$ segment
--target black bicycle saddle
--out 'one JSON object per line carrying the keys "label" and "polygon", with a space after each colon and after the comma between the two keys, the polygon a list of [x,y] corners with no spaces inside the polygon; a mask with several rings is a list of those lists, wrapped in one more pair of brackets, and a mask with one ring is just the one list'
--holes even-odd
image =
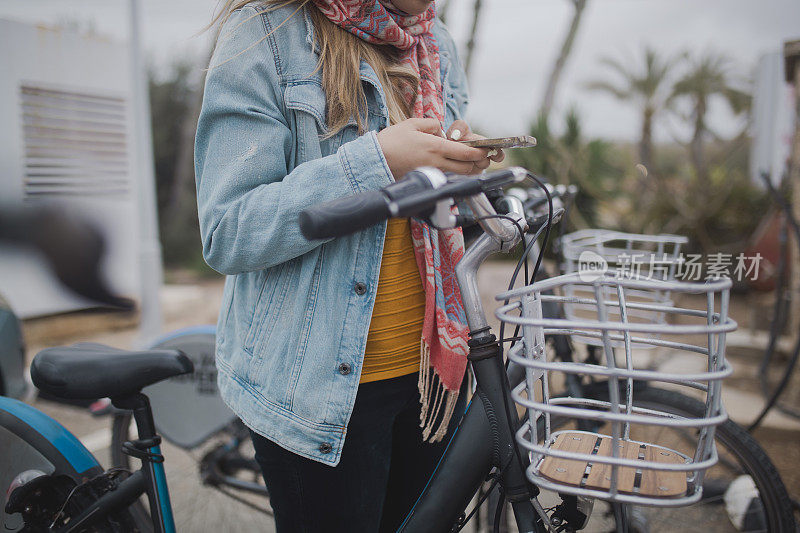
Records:
{"label": "black bicycle saddle", "polygon": [[44,349],[34,357],[30,370],[33,383],[40,390],[64,399],[93,399],[105,397],[122,397],[138,392],[144,387],[171,377],[193,372],[193,363],[182,351],[174,350],[128,351],[93,343],[81,343],[70,346],[56,347]]}

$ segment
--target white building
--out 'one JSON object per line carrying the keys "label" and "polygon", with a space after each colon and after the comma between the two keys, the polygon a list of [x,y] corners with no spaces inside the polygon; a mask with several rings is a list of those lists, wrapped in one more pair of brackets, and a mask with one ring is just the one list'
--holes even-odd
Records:
{"label": "white building", "polygon": [[[90,218],[105,232],[108,251],[105,270],[110,285],[115,292],[140,300],[141,296],[140,236],[139,175],[152,176],[137,168],[132,98],[131,59],[129,46],[104,38],[12,21],[0,20],[0,115],[0,204],[20,202],[29,205],[57,202]],[[21,317],[30,317],[86,307],[88,303],[63,290],[38,257],[32,252],[10,251],[6,248],[0,251],[0,290]]]}
{"label": "white building", "polygon": [[784,60],[782,50],[762,55],[756,67],[752,110],[753,120],[751,131],[753,138],[750,155],[750,174],[756,184],[763,185],[761,173],[769,174],[773,185],[778,186],[786,171],[791,151],[791,145],[794,132],[794,100],[792,88],[785,80]]}

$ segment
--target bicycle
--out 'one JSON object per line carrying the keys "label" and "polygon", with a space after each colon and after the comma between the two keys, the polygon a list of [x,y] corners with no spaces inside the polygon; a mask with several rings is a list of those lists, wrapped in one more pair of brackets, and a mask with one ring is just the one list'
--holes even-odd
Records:
{"label": "bicycle", "polygon": [[[469,501],[488,474],[509,500],[520,531],[563,531],[580,529],[587,522],[588,500],[582,495],[570,496],[563,487],[552,493],[541,491],[533,473],[543,462],[520,449],[526,443],[539,447],[544,445],[525,438],[545,419],[527,417],[521,426],[513,404],[512,387],[527,383],[532,367],[512,362],[506,370],[502,357],[502,343],[492,334],[481,305],[476,280],[477,267],[494,252],[509,252],[520,242],[528,225],[521,201],[509,196],[500,198],[503,214],[498,214],[483,193],[526,179],[527,171],[513,168],[475,178],[445,177],[433,169],[421,169],[380,191],[372,191],[307,210],[300,218],[301,226],[308,237],[325,238],[355,231],[393,216],[423,216],[440,226],[466,221],[467,215],[454,216],[448,208],[454,197],[465,202],[484,232],[467,251],[456,269],[471,335],[469,359],[477,384],[476,392],[429,483],[399,531],[450,531],[464,527]],[[126,352],[96,345],[77,345],[72,347],[47,349],[36,356],[30,373],[39,389],[68,398],[110,396],[115,407],[133,411],[139,438],[125,443],[124,452],[140,460],[143,468],[131,474],[115,469],[92,477],[91,468],[68,479],[75,486],[58,494],[57,505],[41,505],[42,488],[53,486],[61,473],[56,467],[49,473],[34,473],[22,463],[15,466],[25,470],[12,485],[6,511],[21,513],[27,523],[41,523],[56,531],[75,531],[123,512],[144,493],[149,499],[154,531],[174,531],[160,445],[148,399],[140,392],[145,386],[192,371],[191,361],[178,351]],[[16,433],[22,445],[34,449],[46,458],[62,457],[81,449],[78,440],[62,441],[38,431],[39,441],[30,433]],[[767,515],[770,531],[789,531],[794,519],[779,513],[785,491],[778,476],[773,491],[761,490],[765,511],[779,510],[778,516]],[[610,501],[617,530],[633,530],[640,515],[610,487],[610,494],[592,494]],[[739,467],[758,483],[762,478],[757,471],[771,467],[765,456],[754,461],[742,460]],[[723,325],[723,330],[706,324],[707,335],[719,335],[733,327],[720,310],[702,315]],[[719,427],[718,436],[725,434],[723,416],[703,406],[704,427]],[[550,201],[547,220],[530,221],[537,234],[548,234],[554,217]],[[725,284],[702,288],[692,285],[691,290],[722,296],[728,292]],[[588,395],[620,390],[599,379],[597,388],[585,387]],[[748,453],[734,433],[728,444],[742,456]],[[690,465],[692,471],[705,470],[711,461],[701,453],[700,460]],[[697,450],[713,449],[713,433],[705,432],[706,440]],[[707,489],[701,482],[691,486],[693,498]],[[100,479],[106,490],[83,494]],[[542,335],[536,342],[518,343],[519,347],[541,346]],[[619,474],[629,463],[610,464]],[[523,338],[530,335],[531,324],[523,324]],[[685,411],[696,420],[691,401]],[[566,424],[573,424],[577,417],[563,416]],[[724,359],[724,338],[717,353]],[[619,406],[618,398],[606,403]],[[640,407],[632,402],[627,411]],[[703,477],[695,472],[692,482]],[[659,407],[659,398],[650,398]],[[0,414],[8,411],[0,404]]]}
{"label": "bicycle", "polygon": [[[755,484],[761,497],[762,513],[755,513],[764,517],[770,530],[778,531],[794,529],[794,520],[791,514],[790,501],[781,480],[774,467],[755,441],[751,439],[737,426],[723,416],[717,415],[718,419],[726,419],[721,426],[717,426],[719,431],[719,438],[725,448],[730,447],[732,452],[731,456],[741,463],[744,468],[731,468],[731,470],[756,475],[747,475]],[[650,384],[657,376],[651,374],[646,377],[651,378],[642,382],[648,387],[637,394],[636,399],[637,404],[647,405],[650,412],[661,412],[667,419],[671,413],[685,419],[706,420],[711,416],[710,407],[714,407],[713,402],[705,405],[672,391],[664,390],[653,387]],[[326,225],[330,224],[334,227],[341,222],[346,213],[354,214],[366,207],[368,212],[370,207],[381,206],[381,200],[375,194],[365,193],[359,199],[363,204],[353,200],[349,205],[345,199],[328,208],[333,215],[326,218],[324,212],[318,216],[318,220],[306,220],[307,225],[312,232],[319,232],[320,236],[335,236],[341,234],[336,230],[335,235],[331,235],[329,230],[324,229]],[[555,507],[560,527],[569,525],[570,519],[576,520],[578,503],[576,499],[568,499],[559,506]],[[473,279],[466,275],[463,270],[458,270],[459,282],[465,302],[465,309],[469,308],[468,301],[473,302],[477,301],[474,292],[476,290]],[[605,394],[614,396],[613,387],[609,388],[606,383],[599,383],[595,382],[593,390],[586,386],[582,387],[583,391],[588,398],[598,400]],[[385,195],[389,202],[394,202],[394,208],[389,204],[389,210],[392,216],[403,216],[404,200],[401,195],[394,195],[392,191],[386,191]],[[669,289],[680,291],[686,289],[687,285],[677,285],[663,282],[650,287],[649,292],[663,297],[669,295]],[[659,302],[661,305],[654,314],[659,319],[657,325],[659,330],[666,330],[663,319],[666,312],[674,311],[669,300],[663,299]],[[479,312],[471,318],[468,311],[468,320],[472,333],[472,340],[476,339],[475,333],[486,327],[486,323]],[[481,257],[482,249],[480,238],[474,247],[478,250],[472,249],[463,259],[461,269],[467,269],[473,267],[469,260],[470,258]],[[703,469],[697,469],[695,476],[696,490],[692,497],[684,503],[688,503],[692,498],[696,502],[700,501],[702,491]],[[630,516],[632,521],[641,520],[637,514],[623,507],[614,509],[617,522],[626,522],[625,515]],[[417,198],[423,209],[433,210],[431,200],[436,197],[436,193],[430,192],[421,192]],[[491,220],[496,215],[478,205],[470,204],[474,213],[479,220],[483,216],[489,217],[483,221]],[[686,243],[684,238],[674,238],[671,252],[673,261],[679,252],[680,244]],[[611,490],[611,494],[594,492],[593,497],[601,496],[611,500],[617,499],[625,503],[625,497],[621,498]],[[480,389],[482,385],[480,370],[471,354],[472,366]],[[523,525],[521,519],[524,515],[524,511],[518,510],[512,497],[512,505],[515,511],[518,526]],[[664,253],[664,242],[670,240],[662,238],[655,248],[656,252]],[[553,214],[552,198],[549,198],[549,207],[548,220],[552,220]],[[572,382],[571,392],[580,392],[581,384]],[[446,453],[443,459],[442,468],[447,471],[449,453]],[[704,437],[708,443],[713,441],[713,430],[710,436],[704,432]],[[710,309],[705,314],[709,317],[713,315],[719,318],[719,314]],[[665,273],[665,277],[670,276],[674,267],[674,262]],[[550,316],[558,316],[558,310],[549,309]],[[519,403],[524,404],[518,392],[514,399]],[[434,493],[437,491],[432,489],[420,496],[424,500],[426,494]],[[716,477],[717,484],[727,487],[729,483],[719,483],[719,477]],[[528,204],[531,208],[537,204],[535,199]],[[628,401],[633,403],[633,395],[628,393]],[[713,497],[710,485],[706,495]],[[520,439],[519,431],[517,435],[520,444],[524,444],[524,439]],[[560,357],[568,357],[567,353],[562,350]],[[651,499],[650,504],[664,504]],[[519,214],[522,206],[518,205],[515,212]],[[687,331],[687,329],[676,328],[675,332]],[[539,486],[543,486],[540,478],[536,480]],[[453,183],[453,188],[458,190],[458,183]],[[509,315],[497,315],[507,320]],[[435,473],[431,483],[435,483],[437,478]],[[734,463],[732,460],[726,460],[727,465]],[[606,397],[606,403],[610,400],[615,403],[613,399]],[[507,197],[507,208],[511,203]],[[509,373],[513,374],[513,368],[509,368]],[[662,509],[666,507],[651,507],[655,509]],[[455,451],[451,451],[452,455],[458,455]],[[541,518],[541,508],[537,510]],[[596,432],[602,428],[594,427]],[[536,242],[535,236],[530,242]],[[502,239],[499,248],[503,248]],[[537,268],[541,261],[537,259]],[[376,200],[369,200],[370,195]],[[499,300],[505,295],[498,295]],[[727,287],[723,292],[727,295]],[[353,230],[347,227],[345,231]],[[542,340],[545,334],[542,330]],[[550,197],[549,191],[545,196]],[[453,441],[458,442],[457,436]],[[508,477],[504,481],[508,484]],[[548,520],[542,516],[544,522]],[[473,295],[468,293],[473,290]],[[641,380],[641,375],[636,377]],[[522,363],[522,359],[516,362]],[[659,439],[651,439],[657,442]],[[701,446],[695,446],[699,450]],[[431,218],[436,215],[435,211]],[[528,469],[529,475],[532,470]],[[550,527],[556,525],[551,523]],[[633,404],[629,408],[634,408]],[[707,449],[704,453],[709,453]],[[561,490],[565,490],[562,485]],[[532,423],[529,419],[528,424]],[[464,289],[467,288],[466,294]],[[564,332],[560,332],[562,336]],[[500,405],[496,403],[492,405]]]}

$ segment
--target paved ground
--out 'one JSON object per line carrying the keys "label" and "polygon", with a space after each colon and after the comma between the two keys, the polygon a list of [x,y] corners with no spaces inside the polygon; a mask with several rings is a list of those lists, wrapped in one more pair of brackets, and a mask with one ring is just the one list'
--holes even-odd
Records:
{"label": "paved ground", "polygon": [[[274,531],[271,520],[245,506],[201,485],[197,472],[196,462],[203,450],[189,452],[166,443],[163,450],[167,460],[167,472],[179,530],[195,532],[242,531]],[[40,349],[47,346],[82,341],[99,342],[123,348],[130,348],[142,345],[144,340],[139,338],[133,318],[78,314],[54,319],[40,320],[25,325],[30,358]],[[215,322],[222,289],[220,280],[211,280],[192,284],[166,286],[163,292],[165,331],[188,326]],[[756,434],[779,467],[795,498],[800,497],[800,471],[796,467],[800,457],[800,423],[777,413],[767,418],[764,429]],[[83,409],[56,404],[38,399],[30,399],[34,405],[57,419],[80,438],[105,466],[109,462],[110,423],[108,419],[94,418]],[[733,356],[736,367],[736,378],[743,385],[726,389],[725,402],[732,417],[739,422],[750,422],[764,402],[752,384],[758,362],[757,356],[745,354]],[[505,288],[513,264],[505,262],[485,264],[480,274],[479,283],[485,295],[484,304],[493,326],[498,327],[492,312],[498,305],[490,296]],[[680,366],[688,361],[684,359],[674,359],[668,364]],[[746,344],[749,340],[740,336],[739,341]],[[254,504],[267,505],[255,499]]]}

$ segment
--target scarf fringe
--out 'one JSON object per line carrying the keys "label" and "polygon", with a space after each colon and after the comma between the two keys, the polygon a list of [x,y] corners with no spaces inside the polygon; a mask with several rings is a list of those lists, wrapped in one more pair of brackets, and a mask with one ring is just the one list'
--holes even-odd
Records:
{"label": "scarf fringe", "polygon": [[459,390],[447,390],[439,379],[435,369],[431,372],[432,367],[430,363],[430,346],[421,338],[421,358],[418,385],[421,401],[420,425],[424,442],[435,443],[441,441],[446,434],[459,396]]}

